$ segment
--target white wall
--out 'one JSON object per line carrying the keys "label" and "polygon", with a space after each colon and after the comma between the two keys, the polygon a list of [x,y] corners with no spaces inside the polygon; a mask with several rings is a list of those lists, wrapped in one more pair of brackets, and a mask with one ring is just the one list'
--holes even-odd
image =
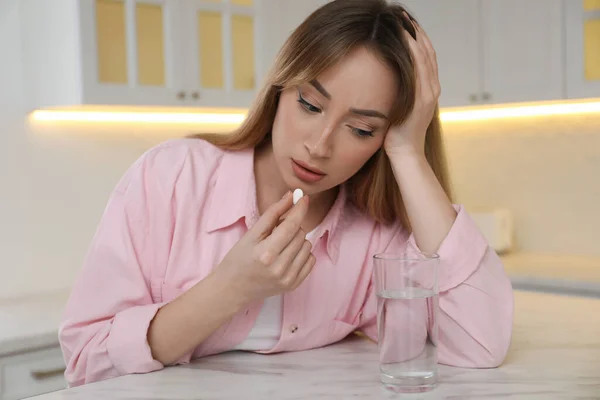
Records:
{"label": "white wall", "polygon": [[573,116],[528,118],[524,120],[475,122],[450,124],[445,124],[444,129],[457,201],[462,202],[472,209],[499,207],[511,209],[515,218],[516,244],[520,250],[537,253],[564,254],[592,257],[600,257],[600,115],[577,115]]}
{"label": "white wall", "polygon": [[3,55],[0,64],[0,275],[0,297],[20,296],[39,291],[48,291],[70,286],[103,210],[108,195],[123,172],[143,151],[170,136],[175,136],[174,132],[142,129],[122,126],[93,131],[76,126],[65,128],[32,128],[27,126],[23,103],[17,0],[0,0],[0,47]]}

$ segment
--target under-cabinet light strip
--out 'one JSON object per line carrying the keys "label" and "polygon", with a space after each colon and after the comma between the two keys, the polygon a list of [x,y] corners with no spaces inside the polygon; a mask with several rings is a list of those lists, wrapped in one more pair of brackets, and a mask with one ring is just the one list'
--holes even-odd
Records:
{"label": "under-cabinet light strip", "polygon": [[[31,119],[35,121],[68,122],[104,122],[137,123],[184,124],[239,125],[246,117],[246,112],[218,113],[196,112],[145,112],[111,111],[51,110],[36,110],[31,115]],[[575,114],[600,113],[600,101],[587,101],[585,102],[576,102],[515,104],[511,105],[470,108],[442,109],[439,116],[443,122],[468,121],[541,116],[553,116]]]}

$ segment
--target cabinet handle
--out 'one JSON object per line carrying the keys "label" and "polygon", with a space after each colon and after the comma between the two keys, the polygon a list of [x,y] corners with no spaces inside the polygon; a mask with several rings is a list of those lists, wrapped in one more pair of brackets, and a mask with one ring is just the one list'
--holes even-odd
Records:
{"label": "cabinet handle", "polygon": [[491,99],[491,94],[487,92],[484,92],[483,95],[483,100],[487,101]]}
{"label": "cabinet handle", "polygon": [[53,369],[45,370],[31,371],[31,376],[32,376],[34,380],[38,381],[47,379],[64,374],[66,369],[65,367],[60,367]]}
{"label": "cabinet handle", "polygon": [[182,91],[181,91],[177,93],[177,98],[180,100],[184,100],[186,97],[186,93]]}
{"label": "cabinet handle", "polygon": [[191,96],[194,100],[198,100],[200,97],[200,96],[199,92],[193,92]]}
{"label": "cabinet handle", "polygon": [[475,94],[471,94],[469,97],[470,102],[473,103],[477,102],[478,100],[478,96]]}

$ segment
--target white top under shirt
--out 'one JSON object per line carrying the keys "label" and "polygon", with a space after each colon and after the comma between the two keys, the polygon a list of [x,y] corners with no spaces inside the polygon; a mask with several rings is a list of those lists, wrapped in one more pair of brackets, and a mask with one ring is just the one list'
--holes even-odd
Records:
{"label": "white top under shirt", "polygon": [[[245,340],[234,348],[237,350],[260,351],[272,349],[278,342],[280,338],[282,328],[283,308],[283,300],[282,295],[276,295],[265,299],[263,306],[257,318],[253,327]],[[314,246],[314,239],[315,229],[305,236]]]}

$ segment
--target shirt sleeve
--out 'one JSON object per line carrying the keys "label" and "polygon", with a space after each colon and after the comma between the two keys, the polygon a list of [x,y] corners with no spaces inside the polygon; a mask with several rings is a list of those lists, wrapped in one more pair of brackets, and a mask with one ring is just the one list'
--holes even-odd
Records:
{"label": "shirt sleeve", "polygon": [[176,157],[161,150],[153,150],[142,156],[124,175],[111,195],[81,270],[72,289],[59,329],[59,340],[66,364],[65,378],[70,386],[76,386],[125,374],[151,372],[165,367],[158,361],[153,359],[147,339],[147,333],[150,323],[164,303],[154,303],[151,288],[151,278],[158,253],[166,251],[169,241],[169,224],[164,223],[172,218],[172,208],[169,197],[182,157]]}
{"label": "shirt sleeve", "polygon": [[[438,326],[438,359],[440,363],[454,366],[480,368],[495,367],[501,364],[506,356],[511,341],[513,317],[513,296],[511,283],[504,270],[501,260],[485,239],[474,222],[462,206],[454,206],[457,212],[457,217],[450,230],[437,251],[440,258],[438,273],[439,299]],[[372,279],[363,309],[360,331],[377,341],[377,302]],[[399,230],[384,251],[392,253],[401,250],[409,245],[417,247],[412,233],[406,241],[406,234]]]}

